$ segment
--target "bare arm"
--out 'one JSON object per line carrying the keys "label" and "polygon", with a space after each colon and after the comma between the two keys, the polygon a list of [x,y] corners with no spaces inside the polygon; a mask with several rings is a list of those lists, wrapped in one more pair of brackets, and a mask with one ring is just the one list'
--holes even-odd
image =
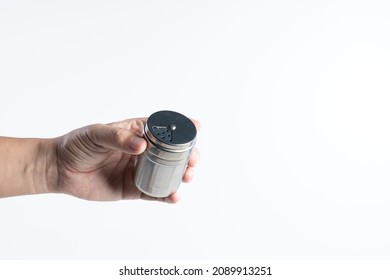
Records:
{"label": "bare arm", "polygon": [[53,192],[57,174],[56,167],[56,158],[54,146],[56,141],[52,139],[22,139],[16,138],[0,137],[0,197],[4,197],[28,194],[37,194]]}

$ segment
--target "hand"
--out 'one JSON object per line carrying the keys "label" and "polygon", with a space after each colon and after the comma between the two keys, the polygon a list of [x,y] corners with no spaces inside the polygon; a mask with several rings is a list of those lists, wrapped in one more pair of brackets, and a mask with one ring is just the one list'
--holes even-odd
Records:
{"label": "hand", "polygon": [[[135,160],[135,156],[143,153],[147,146],[147,142],[143,137],[143,128],[147,118],[136,118],[113,123],[107,125],[101,124],[92,125],[81,128],[71,132],[57,139],[56,149],[57,155],[58,178],[57,183],[57,191],[88,200],[107,201],[126,199],[137,199],[156,200],[171,203],[176,203],[179,199],[178,193],[174,193],[165,198],[154,198],[144,194],[138,190],[133,181],[133,171]],[[193,149],[187,168],[183,177],[183,182],[190,182],[193,177],[194,168],[199,159],[199,153],[197,149]],[[193,121],[198,130],[200,125],[197,121]]]}

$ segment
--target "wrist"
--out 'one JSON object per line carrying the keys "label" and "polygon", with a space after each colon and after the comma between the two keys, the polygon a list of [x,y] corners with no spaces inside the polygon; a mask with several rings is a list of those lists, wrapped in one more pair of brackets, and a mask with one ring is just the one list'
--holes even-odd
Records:
{"label": "wrist", "polygon": [[21,195],[56,192],[57,183],[57,173],[56,139],[17,138],[0,137],[0,198]]}
{"label": "wrist", "polygon": [[58,176],[57,153],[57,139],[56,138],[52,139],[45,139],[41,141],[38,153],[43,156],[42,161],[42,168],[41,172],[43,180],[41,182],[40,186],[37,186],[37,188],[41,187],[42,189],[36,191],[43,193],[58,193]]}

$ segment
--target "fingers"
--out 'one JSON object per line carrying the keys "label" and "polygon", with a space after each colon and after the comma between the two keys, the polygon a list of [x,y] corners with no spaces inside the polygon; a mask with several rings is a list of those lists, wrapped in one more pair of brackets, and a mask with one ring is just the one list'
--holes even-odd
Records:
{"label": "fingers", "polygon": [[201,124],[198,120],[194,119],[191,119],[191,120],[194,124],[196,128],[196,129],[198,133],[201,129]]}
{"label": "fingers", "polygon": [[166,197],[164,202],[171,204],[175,204],[176,203],[180,200],[180,196],[179,193],[176,192],[170,195],[171,196]]}
{"label": "fingers", "polygon": [[139,118],[129,119],[117,122],[111,123],[109,125],[120,128],[124,128],[129,130],[134,133],[142,137],[144,133],[144,126],[146,122],[147,118],[143,117],[144,118]]}
{"label": "fingers", "polygon": [[196,148],[194,148],[191,154],[190,158],[188,162],[188,166],[191,167],[195,167],[199,161],[200,159],[200,153],[198,149]]}
{"label": "fingers", "polygon": [[164,198],[160,198],[152,197],[148,195],[142,193],[140,198],[144,200],[154,201],[163,202],[171,204],[175,204],[176,203],[180,200],[180,196],[179,193],[176,192]]}
{"label": "fingers", "polygon": [[[134,132],[129,129],[119,126],[98,124],[90,126],[87,130],[88,138],[96,144],[102,146],[106,148],[118,150],[127,153],[135,155],[140,154],[146,149],[147,144],[145,139],[139,136],[137,132]],[[138,124],[136,124],[133,128],[137,128]]]}
{"label": "fingers", "polygon": [[191,154],[186,170],[183,176],[183,181],[184,183],[188,183],[192,181],[193,180],[195,168],[200,158],[200,153],[198,149],[196,148],[195,147]]}
{"label": "fingers", "polygon": [[185,183],[188,183],[192,181],[194,176],[194,168],[190,167],[187,167],[185,173],[184,173],[182,181]]}

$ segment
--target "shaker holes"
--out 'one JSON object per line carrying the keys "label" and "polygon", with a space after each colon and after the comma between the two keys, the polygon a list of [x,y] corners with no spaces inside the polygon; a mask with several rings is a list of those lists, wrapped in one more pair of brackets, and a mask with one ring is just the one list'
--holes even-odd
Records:
{"label": "shaker holes", "polygon": [[172,142],[172,132],[169,128],[161,126],[153,126],[152,129],[155,134],[157,138],[163,141],[167,141]]}

